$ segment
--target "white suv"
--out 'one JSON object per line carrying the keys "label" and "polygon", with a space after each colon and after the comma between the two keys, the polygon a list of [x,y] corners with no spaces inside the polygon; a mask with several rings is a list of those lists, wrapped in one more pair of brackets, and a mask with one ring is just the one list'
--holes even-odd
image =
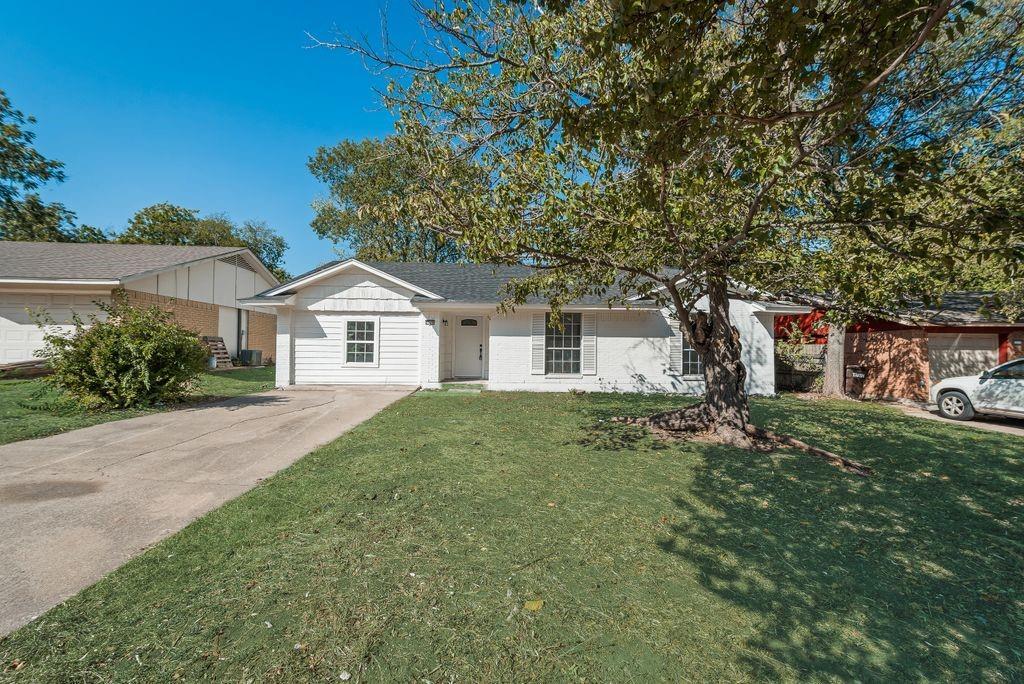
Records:
{"label": "white suv", "polygon": [[949,378],[933,384],[930,393],[930,400],[937,405],[941,415],[947,418],[957,420],[971,420],[975,414],[989,414],[1016,417],[1024,417],[1024,359],[1017,359],[1000,365],[977,376],[968,376]]}

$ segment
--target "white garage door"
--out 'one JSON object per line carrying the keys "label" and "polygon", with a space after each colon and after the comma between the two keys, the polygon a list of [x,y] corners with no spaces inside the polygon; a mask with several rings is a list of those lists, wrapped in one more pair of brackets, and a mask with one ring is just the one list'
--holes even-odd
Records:
{"label": "white garage door", "polygon": [[979,373],[998,364],[998,336],[994,334],[983,334],[929,333],[928,340],[930,375],[932,382],[951,377],[981,374]]}
{"label": "white garage door", "polygon": [[97,308],[93,302],[97,299],[108,299],[97,295],[48,294],[22,293],[0,293],[0,363],[10,363],[30,360],[39,357],[38,351],[43,347],[43,330],[37,326],[30,312],[43,310],[56,322],[55,329],[71,330],[70,319],[74,311],[87,321],[89,315],[96,312]]}

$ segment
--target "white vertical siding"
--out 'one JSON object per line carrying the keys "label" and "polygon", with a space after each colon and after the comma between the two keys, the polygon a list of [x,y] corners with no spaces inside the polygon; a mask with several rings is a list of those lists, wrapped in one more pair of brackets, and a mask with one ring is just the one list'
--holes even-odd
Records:
{"label": "white vertical siding", "polygon": [[177,288],[177,280],[175,271],[167,271],[157,275],[157,294],[164,296],[171,297],[176,296]]}
{"label": "white vertical siding", "polygon": [[157,276],[151,276],[145,278],[131,281],[129,290],[130,289],[151,294],[158,294],[158,280]]}
{"label": "white vertical siding", "polygon": [[175,270],[176,290],[174,296],[179,299],[189,299],[189,277],[190,279],[189,267],[182,267]]}
{"label": "white vertical siding", "polygon": [[235,306],[237,301],[236,290],[236,267],[217,260],[213,262],[214,267],[213,290],[213,303],[225,306]]}
{"label": "white vertical siding", "polygon": [[422,314],[381,314],[377,340],[378,362],[376,366],[351,366],[344,363],[344,338],[346,317],[344,313],[299,311],[295,313],[292,331],[294,354],[294,384],[345,384],[350,383],[420,385],[420,336],[424,318]]}
{"label": "white vertical siding", "polygon": [[189,299],[209,303],[214,303],[214,262],[210,261],[198,264],[189,267]]}

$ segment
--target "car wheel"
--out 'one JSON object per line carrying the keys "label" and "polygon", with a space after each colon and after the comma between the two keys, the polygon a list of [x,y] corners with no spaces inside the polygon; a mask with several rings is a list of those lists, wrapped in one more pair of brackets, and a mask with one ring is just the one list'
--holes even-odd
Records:
{"label": "car wheel", "polygon": [[938,403],[939,413],[944,417],[955,420],[971,420],[974,416],[974,409],[969,399],[963,392],[957,391],[951,391],[942,394],[938,399]]}

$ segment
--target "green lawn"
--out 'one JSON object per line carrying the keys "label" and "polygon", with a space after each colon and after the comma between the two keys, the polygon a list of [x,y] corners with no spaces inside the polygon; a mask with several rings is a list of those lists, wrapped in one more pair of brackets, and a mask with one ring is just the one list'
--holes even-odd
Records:
{"label": "green lawn", "polygon": [[[40,379],[28,380],[0,380],[0,444],[40,437],[101,423],[142,415],[146,413],[175,407],[156,407],[150,410],[92,411],[81,410],[74,401],[67,398]],[[207,401],[268,390],[274,388],[274,368],[255,368],[203,374],[195,401]]]}
{"label": "green lawn", "polygon": [[0,657],[14,680],[83,681],[336,681],[347,671],[353,681],[696,680],[1022,680],[1024,673],[1024,450],[1019,438],[906,417],[891,408],[840,401],[759,400],[753,409],[760,424],[866,461],[878,471],[870,480],[847,475],[808,457],[786,453],[756,454],[700,443],[662,444],[634,428],[600,421],[620,413],[639,414],[672,405],[668,397],[437,392],[411,396],[139,557],[96,585],[1,642]]}

